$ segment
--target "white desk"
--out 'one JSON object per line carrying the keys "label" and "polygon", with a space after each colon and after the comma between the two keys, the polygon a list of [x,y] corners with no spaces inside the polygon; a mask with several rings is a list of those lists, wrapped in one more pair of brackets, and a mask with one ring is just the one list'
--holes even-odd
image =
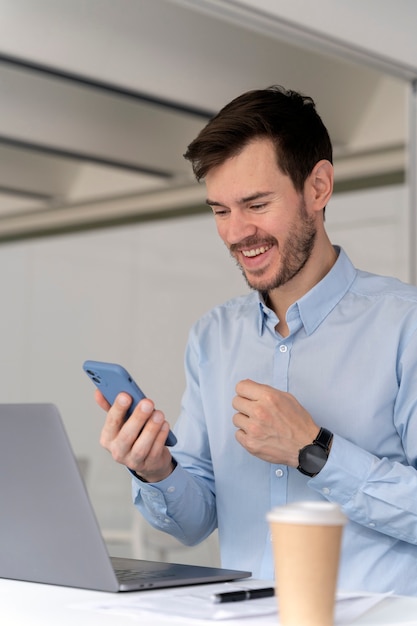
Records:
{"label": "white desk", "polygon": [[[92,611],[91,605],[102,601],[106,602],[115,598],[113,594],[59,587],[0,579],[0,623],[5,626],[130,626],[136,623],[148,626],[165,626],[169,624],[209,625],[219,623],[199,620],[182,620],[178,618],[169,618],[161,615],[147,613],[145,617],[138,617],[137,621],[133,617]],[[391,597],[385,599],[361,618],[352,622],[351,626],[417,626],[417,597]],[[245,626],[271,624],[271,616],[244,619]],[[222,622],[226,626],[242,626],[242,620],[233,620]],[[135,592],[136,597],[154,593],[150,592]]]}

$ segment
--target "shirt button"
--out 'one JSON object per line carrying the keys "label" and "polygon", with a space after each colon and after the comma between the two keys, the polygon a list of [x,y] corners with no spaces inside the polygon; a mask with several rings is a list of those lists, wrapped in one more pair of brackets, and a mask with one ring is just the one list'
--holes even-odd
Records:
{"label": "shirt button", "polygon": [[286,345],[281,345],[279,349],[281,351],[279,352],[285,353],[287,350],[288,349]]}
{"label": "shirt button", "polygon": [[275,475],[279,478],[283,476],[284,474],[284,473],[282,469],[278,469],[275,471]]}
{"label": "shirt button", "polygon": [[322,490],[322,493],[325,495],[329,495],[331,491],[328,487],[324,487]]}
{"label": "shirt button", "polygon": [[173,486],[171,486],[167,488],[167,492],[170,493],[176,492],[175,491],[175,487]]}
{"label": "shirt button", "polygon": [[371,528],[374,528],[375,527],[375,523],[371,522],[367,525]]}

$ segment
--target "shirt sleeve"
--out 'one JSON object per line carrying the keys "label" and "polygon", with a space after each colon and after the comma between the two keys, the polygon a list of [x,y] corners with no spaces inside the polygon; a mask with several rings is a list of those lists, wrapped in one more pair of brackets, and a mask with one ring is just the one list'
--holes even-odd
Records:
{"label": "shirt sleeve", "polygon": [[328,461],[318,475],[309,481],[309,486],[330,500],[339,503],[350,520],[394,538],[417,545],[417,365],[417,333],[414,322],[409,330],[407,325],[398,342],[398,357],[395,370],[398,387],[396,397],[391,399],[392,411],[391,419],[386,418],[380,425],[381,432],[386,432],[387,437],[394,430],[400,443],[390,454],[388,447],[386,455],[378,455],[377,451],[371,452],[361,447],[360,440],[353,442],[335,433]]}
{"label": "shirt sleeve", "polygon": [[386,458],[380,459],[343,438],[335,435],[328,461],[322,470],[309,481],[309,486],[329,500],[339,504],[350,520],[390,536],[417,545],[417,472],[414,467],[391,461]]}
{"label": "shirt sleeve", "polygon": [[164,480],[157,483],[146,483],[133,476],[133,495],[134,503],[151,525],[158,529],[171,534],[184,544],[191,546],[203,541],[217,526],[217,518],[214,476],[208,439],[204,408],[202,402],[199,378],[199,343],[196,333],[191,330],[185,356],[186,389],[183,397],[181,414],[174,429],[179,443],[171,449],[177,465],[173,472]]}
{"label": "shirt sleeve", "polygon": [[158,483],[146,483],[133,476],[132,481],[132,488],[134,504],[153,527],[170,534],[186,545],[192,546],[204,540],[216,527],[216,518],[214,497],[200,481],[197,477],[193,476],[178,463],[171,475]]}

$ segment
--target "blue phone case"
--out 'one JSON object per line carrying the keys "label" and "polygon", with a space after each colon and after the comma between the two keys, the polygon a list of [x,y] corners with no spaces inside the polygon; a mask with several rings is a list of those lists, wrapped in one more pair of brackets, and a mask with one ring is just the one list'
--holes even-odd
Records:
{"label": "blue phone case", "polygon": [[[121,392],[126,392],[131,396],[133,401],[127,413],[126,418],[129,418],[138,403],[145,395],[127,371],[119,364],[88,360],[83,363],[83,369],[92,381],[110,404],[113,404],[117,395]],[[170,430],[166,442],[166,446],[173,446],[177,441],[175,436]]]}

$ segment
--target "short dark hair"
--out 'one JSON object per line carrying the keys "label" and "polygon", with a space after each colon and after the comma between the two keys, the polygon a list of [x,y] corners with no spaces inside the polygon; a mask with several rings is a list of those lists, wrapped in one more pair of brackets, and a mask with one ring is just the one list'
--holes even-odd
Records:
{"label": "short dark hair", "polygon": [[263,137],[271,139],[276,149],[277,163],[282,172],[290,177],[296,190],[302,192],[307,178],[318,161],[325,159],[332,163],[332,145],[328,132],[316,110],[313,99],[291,90],[287,90],[280,86],[275,85],[266,89],[249,91],[236,98],[222,108],[218,114],[214,116],[189,145],[184,157],[191,162],[195,176],[200,181],[212,168],[222,164],[229,158],[238,154],[252,140]]}

